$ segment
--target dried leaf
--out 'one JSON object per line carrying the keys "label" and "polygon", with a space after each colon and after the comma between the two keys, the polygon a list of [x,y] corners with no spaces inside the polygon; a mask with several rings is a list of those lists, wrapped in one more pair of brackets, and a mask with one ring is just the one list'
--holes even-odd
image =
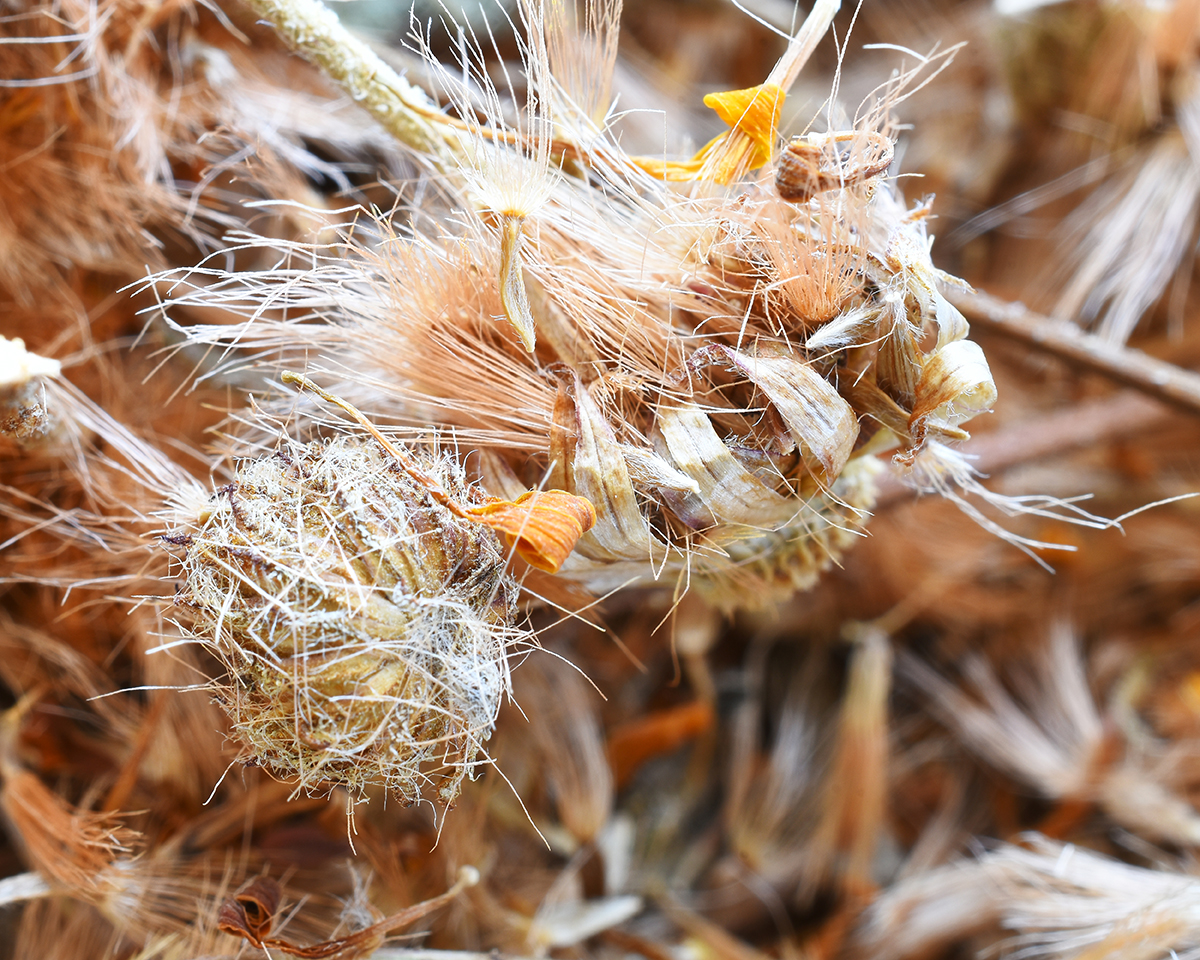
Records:
{"label": "dried leaf", "polygon": [[619,895],[584,901],[577,901],[554,905],[538,911],[526,940],[542,955],[547,949],[574,946],[601,932],[624,923],[643,910],[642,897],[631,895]]}

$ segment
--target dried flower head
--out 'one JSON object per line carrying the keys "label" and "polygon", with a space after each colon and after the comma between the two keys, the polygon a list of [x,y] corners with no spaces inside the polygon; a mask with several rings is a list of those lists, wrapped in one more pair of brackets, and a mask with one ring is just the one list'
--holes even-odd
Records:
{"label": "dried flower head", "polygon": [[[401,467],[371,443],[345,436],[326,442],[286,446],[273,456],[240,462],[233,481],[217,491],[200,514],[183,518],[165,539],[184,548],[178,602],[193,612],[192,630],[228,668],[228,676],[217,692],[251,758],[307,792],[344,784],[357,799],[368,783],[382,783],[404,800],[418,801],[423,784],[437,782],[442,800],[452,800],[475,770],[509,682],[505,647],[519,635],[512,628],[517,587],[504,568],[505,552],[496,534],[483,525],[454,515]],[[472,497],[457,466],[445,458],[423,464],[442,487],[464,500]]]}
{"label": "dried flower head", "polygon": [[[923,204],[910,209],[893,190],[870,182],[887,168],[893,150],[887,113],[916,75],[899,75],[841,132],[809,136],[775,159],[783,96],[835,13],[837,4],[818,3],[764,84],[706,98],[730,128],[688,161],[631,156],[563,91],[573,83],[554,74],[564,31],[578,31],[560,5],[530,2],[521,6],[523,80],[515,121],[479,64],[478,46],[463,39],[465,80],[456,87],[418,35],[416,44],[459,115],[406,106],[413,119],[440,129],[439,146],[398,129],[410,147],[441,174],[450,215],[429,211],[406,222],[364,215],[340,243],[325,246],[252,238],[271,268],[233,273],[203,263],[184,277],[157,278],[178,326],[192,344],[255,350],[255,363],[289,369],[308,362],[313,348],[360,380],[353,389],[398,422],[454,432],[459,444],[479,451],[479,481],[499,496],[545,481],[596,506],[596,522],[558,572],[595,593],[667,580],[680,592],[696,584],[723,607],[769,603],[807,586],[859,535],[874,501],[875,455],[892,449],[920,484],[943,442],[966,439],[963,423],[990,408],[996,390],[981,350],[966,342],[968,324],[940,291],[951,279],[932,266]],[[290,44],[325,65],[287,10],[315,7],[311,0],[271,1],[267,11]],[[589,43],[613,43],[614,16],[585,16]],[[806,181],[780,196],[771,179],[806,158]],[[181,319],[215,307],[223,321],[206,327]]]}

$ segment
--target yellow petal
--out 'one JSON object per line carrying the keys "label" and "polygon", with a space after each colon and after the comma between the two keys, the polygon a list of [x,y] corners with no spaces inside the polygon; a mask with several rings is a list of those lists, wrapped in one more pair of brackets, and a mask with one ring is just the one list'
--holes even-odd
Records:
{"label": "yellow petal", "polygon": [[526,492],[514,502],[496,499],[480,506],[466,508],[464,514],[503,534],[517,554],[531,566],[549,573],[556,573],[573,549],[579,538],[596,524],[596,512],[590,501],[559,490]]}
{"label": "yellow petal", "polygon": [[631,158],[631,162],[653,176],[672,181],[706,179],[723,184],[728,183],[745,171],[759,168],[772,160],[779,117],[785,95],[783,90],[771,83],[750,88],[712,93],[705,96],[704,103],[716,112],[732,129],[711,140],[691,159],[680,161],[669,161],[643,157]]}
{"label": "yellow petal", "polygon": [[747,169],[757,169],[770,161],[774,148],[779,116],[786,93],[778,87],[770,84],[763,84],[750,88],[712,93],[705,96],[704,103],[716,112],[726,124],[749,139],[754,148]]}

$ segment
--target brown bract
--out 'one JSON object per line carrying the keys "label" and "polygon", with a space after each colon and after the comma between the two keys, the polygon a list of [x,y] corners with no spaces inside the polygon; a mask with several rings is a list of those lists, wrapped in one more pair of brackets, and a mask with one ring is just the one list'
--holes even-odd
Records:
{"label": "brown bract", "polygon": [[894,156],[892,140],[876,132],[841,132],[792,138],[779,157],[775,183],[780,196],[789,201],[804,202],[822,192],[862,183],[885,172],[891,164]]}

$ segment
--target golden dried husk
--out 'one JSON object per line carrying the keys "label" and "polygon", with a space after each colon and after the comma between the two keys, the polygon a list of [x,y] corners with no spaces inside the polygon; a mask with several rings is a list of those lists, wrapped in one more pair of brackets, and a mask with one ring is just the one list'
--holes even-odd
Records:
{"label": "golden dried husk", "polygon": [[[456,517],[373,444],[345,436],[331,441],[285,447],[274,455],[239,463],[233,482],[218,489],[200,515],[184,518],[165,538],[182,549],[178,604],[192,611],[191,630],[228,668],[216,691],[252,761],[307,791],[325,791],[340,783],[357,799],[369,783],[384,783],[395,796],[416,802],[433,783],[448,802],[475,771],[508,685],[506,643],[511,640],[516,588],[504,571],[505,553],[496,535],[483,525]],[[464,499],[468,493],[456,468],[443,461],[428,465],[448,489]]]}

